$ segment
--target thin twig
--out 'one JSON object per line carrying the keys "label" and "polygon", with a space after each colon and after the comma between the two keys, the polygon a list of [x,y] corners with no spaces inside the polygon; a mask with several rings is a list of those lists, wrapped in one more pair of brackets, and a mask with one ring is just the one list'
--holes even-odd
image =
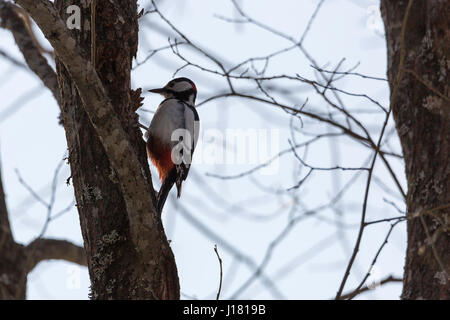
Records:
{"label": "thin twig", "polygon": [[311,65],[311,67],[317,70],[317,71],[326,73],[342,75],[348,75],[357,76],[366,79],[376,80],[381,81],[387,81],[385,82],[389,81],[385,78],[370,76],[355,72],[348,72],[333,71],[327,70]]}
{"label": "thin twig", "polygon": [[[354,291],[354,295],[350,295],[347,299],[351,299],[358,294],[364,284],[370,275],[377,260],[380,254],[387,243],[392,232],[396,225],[402,221],[403,220],[399,220],[392,224],[383,242],[376,253],[372,261],[368,271],[364,277]],[[339,298],[342,299],[342,298],[343,297]]]}
{"label": "thin twig", "polygon": [[217,245],[217,243],[214,247],[214,250],[217,256],[219,262],[220,270],[220,277],[219,288],[217,293],[216,300],[219,300],[222,286],[223,277],[223,273],[222,260],[218,252]]}
{"label": "thin twig", "polygon": [[346,269],[344,276],[342,280],[335,299],[337,300],[341,298],[342,293],[359,249],[365,226],[365,219],[369,192],[371,179],[375,163],[385,129],[389,119],[391,111],[394,109],[399,85],[403,74],[403,67],[406,53],[405,46],[405,39],[406,27],[410,10],[414,0],[409,0],[406,12],[403,20],[401,34],[401,53],[399,65],[399,69],[395,83],[394,89],[391,96],[389,112],[388,113],[378,140],[378,143],[374,153],[373,160],[369,171],[364,198],[363,209],[362,211],[360,228],[353,252]]}
{"label": "thin twig", "polygon": [[[367,291],[371,290],[373,289],[369,286],[364,286],[364,287],[342,295],[341,298],[342,300],[346,300],[347,299],[352,298]],[[379,282],[379,286],[383,285],[387,283],[392,283],[392,282],[396,283],[401,282],[404,280],[402,278],[398,278],[391,275],[386,278],[382,280]]]}

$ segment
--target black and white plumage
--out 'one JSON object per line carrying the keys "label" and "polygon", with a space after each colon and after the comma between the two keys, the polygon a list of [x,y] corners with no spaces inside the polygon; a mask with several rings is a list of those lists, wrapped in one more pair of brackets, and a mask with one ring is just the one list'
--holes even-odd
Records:
{"label": "black and white plumage", "polygon": [[195,102],[197,91],[195,84],[189,78],[177,78],[170,81],[165,87],[148,91],[161,94],[166,98],[158,107],[151,122],[148,133],[147,148],[147,153],[152,162],[156,167],[159,174],[160,180],[164,183],[166,179],[173,179],[177,187],[177,196],[180,197],[182,183],[187,177],[190,167],[194,150],[199,136],[199,117],[195,107]]}

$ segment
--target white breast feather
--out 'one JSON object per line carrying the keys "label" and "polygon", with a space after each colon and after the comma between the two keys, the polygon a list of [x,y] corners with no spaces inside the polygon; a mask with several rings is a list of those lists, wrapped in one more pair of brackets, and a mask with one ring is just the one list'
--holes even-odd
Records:
{"label": "white breast feather", "polygon": [[[198,138],[198,122],[196,125],[194,112],[184,103],[180,102],[175,99],[169,99],[162,103],[158,108],[152,120],[150,127],[150,136],[156,137],[164,143],[172,145],[172,146],[178,143],[177,141],[171,141],[172,133],[177,129],[186,129],[190,134],[191,139],[194,139],[194,146],[196,145]],[[189,144],[190,149],[192,144]]]}

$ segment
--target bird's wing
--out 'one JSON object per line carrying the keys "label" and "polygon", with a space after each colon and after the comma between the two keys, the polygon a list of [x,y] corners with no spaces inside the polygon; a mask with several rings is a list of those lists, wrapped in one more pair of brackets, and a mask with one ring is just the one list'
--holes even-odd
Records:
{"label": "bird's wing", "polygon": [[191,137],[191,156],[193,153],[199,137],[199,116],[195,108],[195,107],[192,106],[188,104],[184,103],[185,107],[184,108],[184,120],[185,126],[184,126],[188,131]]}
{"label": "bird's wing", "polygon": [[155,136],[159,139],[165,144],[169,146],[173,146],[172,136],[175,130],[180,128],[184,128],[185,124],[184,115],[184,105],[177,100],[173,99],[165,99],[160,105],[155,113],[149,128],[150,136]]}
{"label": "bird's wing", "polygon": [[197,112],[195,108],[188,104],[183,102],[184,108],[184,128],[189,134],[184,138],[187,138],[183,141],[183,150],[187,150],[188,154],[184,154],[183,158],[183,162],[175,166],[176,170],[176,176],[177,197],[179,198],[181,194],[182,186],[182,181],[186,180],[192,161],[193,153],[199,137],[199,117]]}
{"label": "bird's wing", "polygon": [[199,135],[199,117],[197,112],[195,108],[188,104],[183,102],[184,111],[183,114],[184,123],[183,127],[186,131],[186,135],[182,141],[183,149],[183,160],[181,164],[177,167],[178,172],[178,176],[183,180],[185,180],[188,174],[192,160],[193,155],[195,147],[197,143]]}

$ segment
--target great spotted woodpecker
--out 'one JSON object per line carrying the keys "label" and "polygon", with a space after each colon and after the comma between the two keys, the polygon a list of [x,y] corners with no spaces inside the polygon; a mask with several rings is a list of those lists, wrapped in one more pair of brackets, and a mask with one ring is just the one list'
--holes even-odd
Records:
{"label": "great spotted woodpecker", "polygon": [[160,179],[163,183],[169,178],[174,179],[177,187],[177,197],[179,198],[181,194],[181,184],[187,177],[191,165],[192,157],[199,135],[199,117],[195,107],[195,102],[197,91],[194,82],[187,78],[177,78],[170,81],[162,88],[149,90],[149,92],[157,93],[163,95],[165,98],[158,107],[151,122],[148,133],[147,148],[147,154],[158,171]]}

